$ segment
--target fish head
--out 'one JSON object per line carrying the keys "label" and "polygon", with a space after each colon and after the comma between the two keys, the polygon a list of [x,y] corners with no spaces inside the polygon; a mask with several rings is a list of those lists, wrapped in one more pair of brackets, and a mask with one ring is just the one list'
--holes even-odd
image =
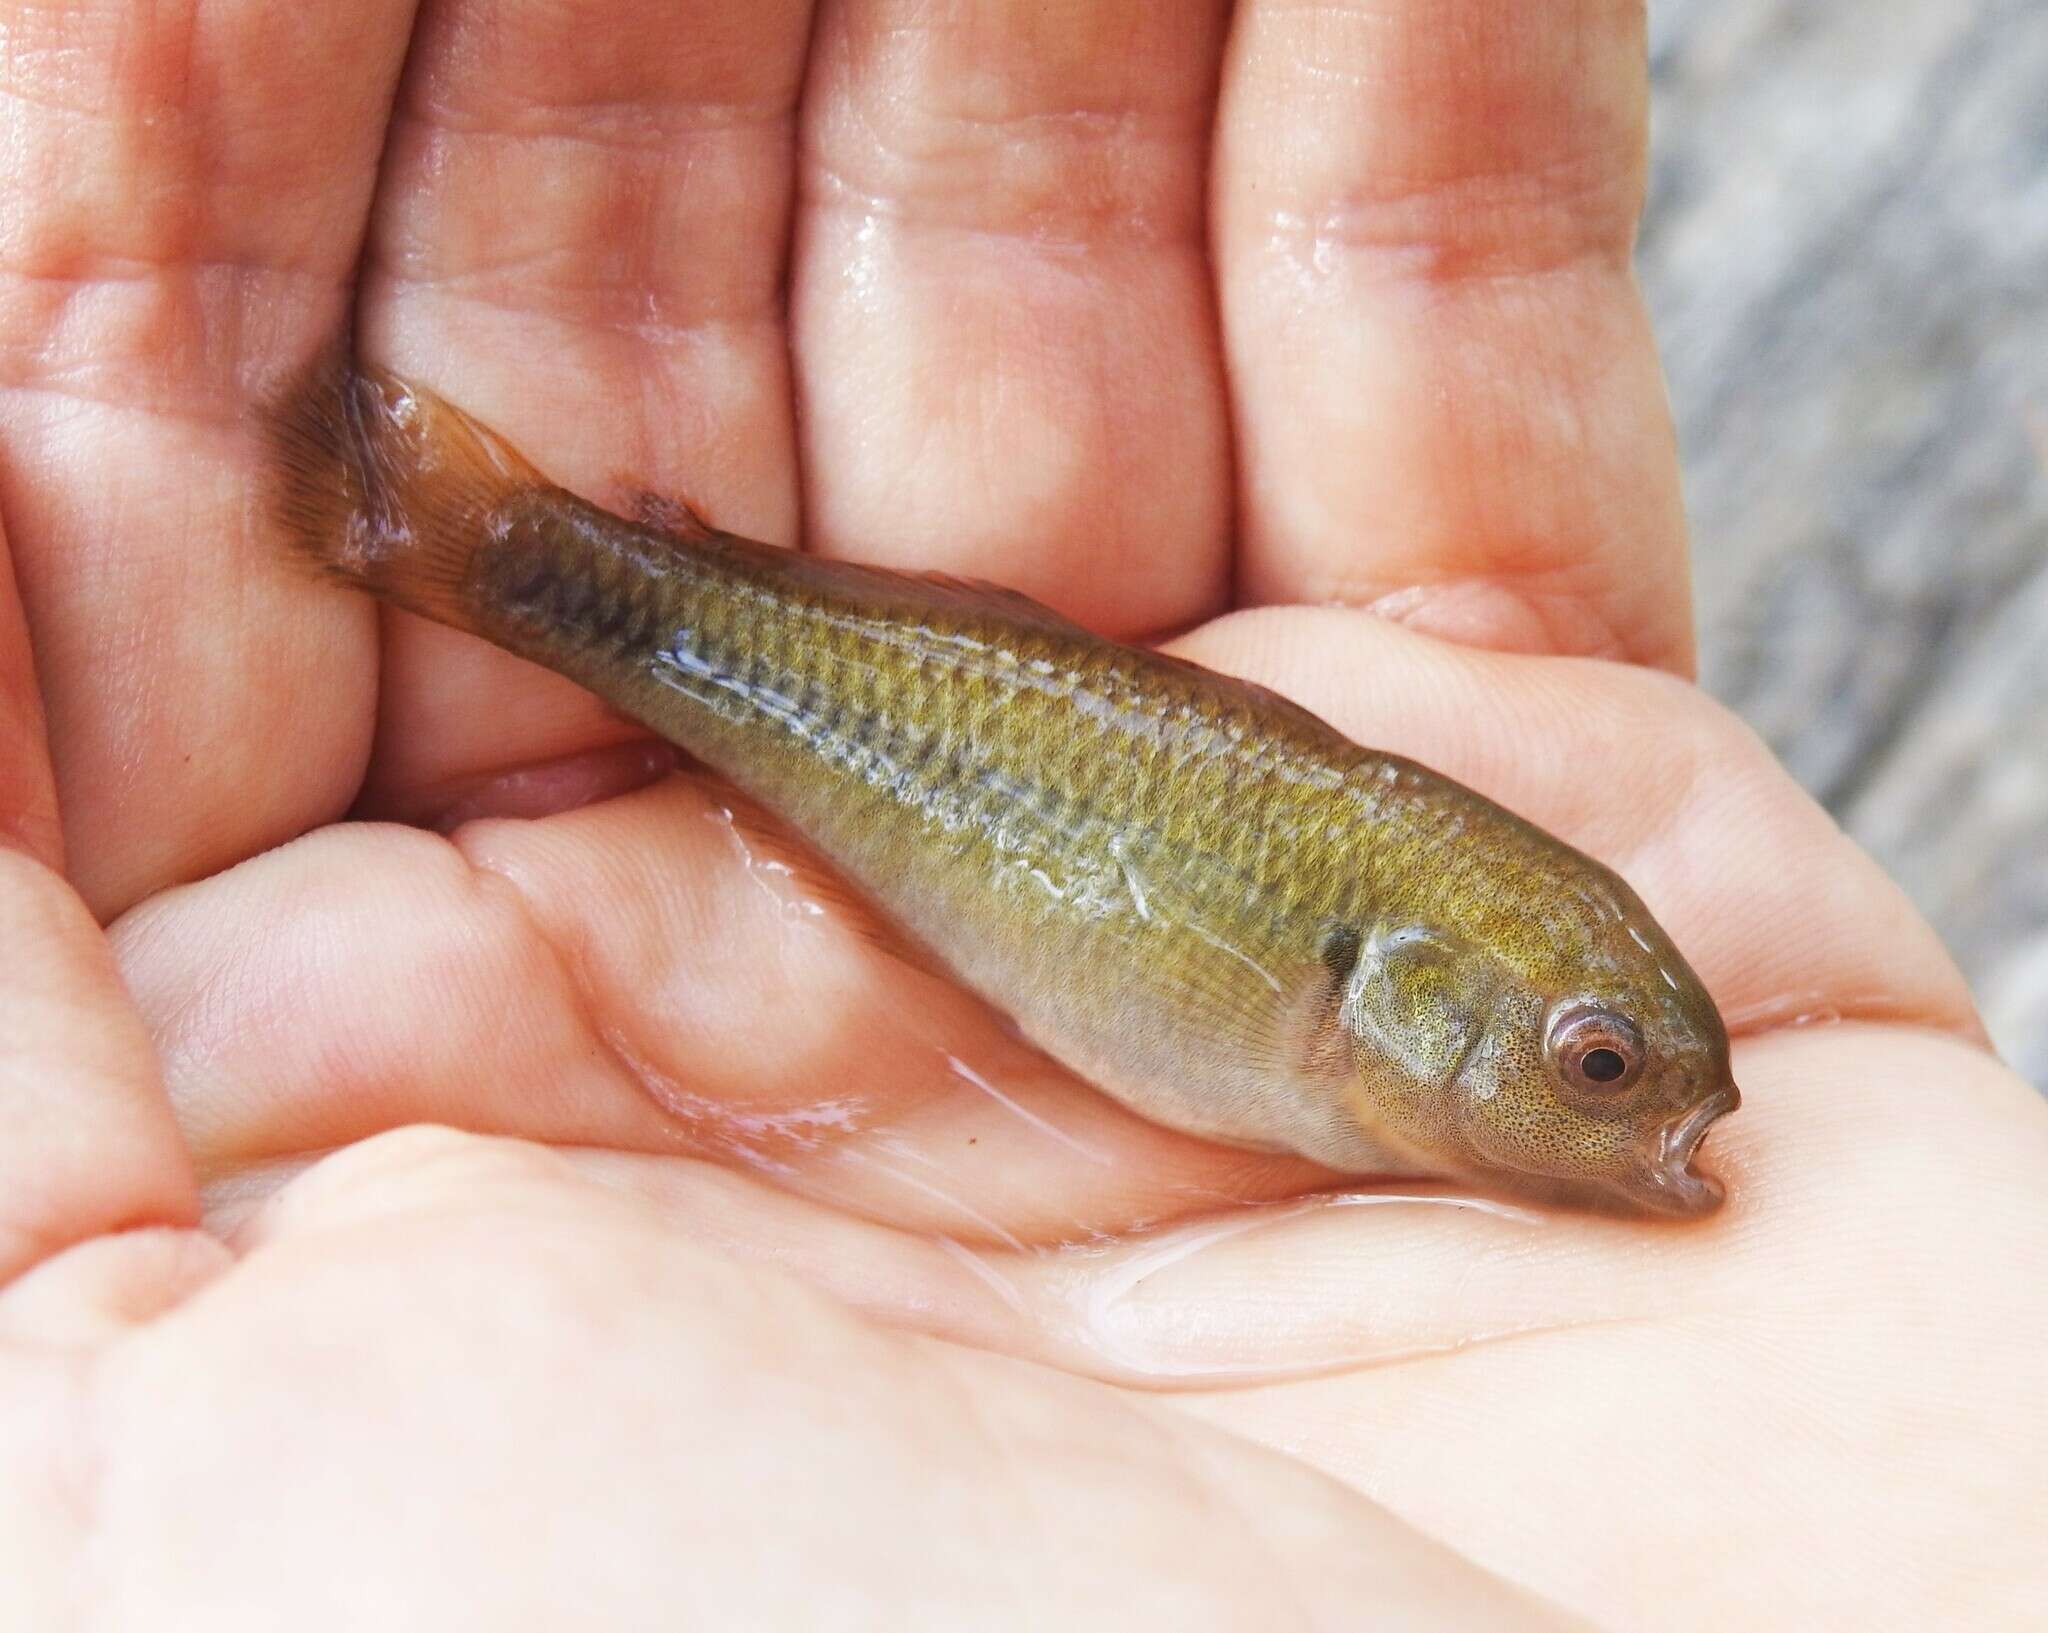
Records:
{"label": "fish head", "polygon": [[1693,1164],[1709,1125],[1739,1105],[1725,1028],[1702,984],[1639,905],[1616,926],[1529,959],[1494,940],[1477,944],[1433,932],[1395,931],[1368,943],[1351,974],[1341,1013],[1350,1041],[1363,1116],[1427,1163],[1513,1197],[1628,1212],[1700,1217],[1723,1201],[1722,1185]]}
{"label": "fish head", "polygon": [[1450,1088],[1466,1155],[1492,1176],[1512,1176],[1506,1187],[1537,1197],[1682,1216],[1710,1214],[1724,1200],[1720,1181],[1696,1168],[1693,1158],[1710,1125],[1740,1103],[1719,1021],[1674,1016],[1670,1005],[1639,1003],[1626,991],[1583,987],[1557,996],[1526,990],[1508,992]]}

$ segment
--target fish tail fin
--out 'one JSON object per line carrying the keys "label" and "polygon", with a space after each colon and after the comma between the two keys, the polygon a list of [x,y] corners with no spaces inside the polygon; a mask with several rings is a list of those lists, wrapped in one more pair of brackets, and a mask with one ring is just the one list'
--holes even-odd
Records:
{"label": "fish tail fin", "polygon": [[486,541],[492,516],[517,493],[556,491],[524,457],[501,437],[437,396],[380,369],[361,369],[339,351],[324,358],[295,384],[266,415],[273,519],[293,553],[319,570],[415,612],[467,630],[475,626],[465,587],[475,550]]}

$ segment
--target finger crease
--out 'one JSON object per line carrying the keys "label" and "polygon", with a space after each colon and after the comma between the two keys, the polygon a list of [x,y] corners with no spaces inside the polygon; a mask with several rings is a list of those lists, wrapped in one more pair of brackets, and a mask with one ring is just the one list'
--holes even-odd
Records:
{"label": "finger crease", "polygon": [[862,218],[881,218],[912,232],[1072,252],[1203,248],[1199,211],[1184,207],[1152,211],[1126,200],[1093,202],[1070,196],[1058,210],[1005,212],[992,220],[985,196],[971,187],[948,189],[943,199],[936,191],[885,192],[862,189],[828,167],[817,167],[806,176],[804,206],[811,209],[830,210]]}
{"label": "finger crease", "polygon": [[645,1066],[602,1020],[599,1005],[574,953],[546,925],[514,878],[466,854],[458,838],[449,840],[452,849],[466,862],[479,893],[511,915],[525,939],[545,955],[555,972],[566,1006],[581,1030],[623,1080],[631,1084],[666,1117],[673,1117],[673,1107]]}

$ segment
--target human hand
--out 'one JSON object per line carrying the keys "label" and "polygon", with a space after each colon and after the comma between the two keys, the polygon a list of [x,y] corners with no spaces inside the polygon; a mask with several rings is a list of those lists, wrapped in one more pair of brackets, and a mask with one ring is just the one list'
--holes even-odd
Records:
{"label": "human hand", "polygon": [[[411,7],[289,10],[247,1],[193,11],[0,9],[13,189],[0,336],[0,499],[38,657],[6,686],[9,824],[31,856],[58,861],[112,929],[125,998],[90,920],[44,870],[9,864],[4,1266],[3,1594],[224,1625],[827,1623],[1257,1622],[1553,1626],[1493,1572],[1603,1626],[1992,1624],[2021,1601],[2040,1448],[2043,1108],[1980,1049],[1966,994],[1927,929],[1735,724],[1682,683],[1691,644],[1670,437],[1626,258],[1641,176],[1641,22],[1630,7],[1240,7],[1232,32],[1151,6],[858,9],[735,6],[428,7],[388,120]],[[1458,775],[1620,868],[1645,895],[1735,1022],[1745,1107],[1706,1147],[1732,1198],[1711,1224],[1681,1229],[1415,1205],[1290,1206],[1311,1175],[1145,1126],[1020,1048],[987,1012],[822,915],[689,778],[568,812],[660,768],[632,731],[553,676],[298,577],[262,530],[252,408],[332,333],[353,298],[361,348],[496,423],[571,487],[681,489],[736,532],[1013,582],[1113,635],[1195,628],[1183,650],[1287,690],[1354,736]]]}

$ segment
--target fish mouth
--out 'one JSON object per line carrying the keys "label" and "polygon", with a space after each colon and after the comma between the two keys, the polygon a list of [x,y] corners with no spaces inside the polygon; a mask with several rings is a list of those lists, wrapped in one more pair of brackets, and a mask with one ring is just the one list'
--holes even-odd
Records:
{"label": "fish mouth", "polygon": [[1719,1180],[1693,1170],[1692,1159],[1712,1124],[1740,1104],[1739,1090],[1731,1083],[1658,1129],[1635,1177],[1632,1195],[1650,1207],[1676,1216],[1698,1217],[1716,1210],[1726,1193]]}

